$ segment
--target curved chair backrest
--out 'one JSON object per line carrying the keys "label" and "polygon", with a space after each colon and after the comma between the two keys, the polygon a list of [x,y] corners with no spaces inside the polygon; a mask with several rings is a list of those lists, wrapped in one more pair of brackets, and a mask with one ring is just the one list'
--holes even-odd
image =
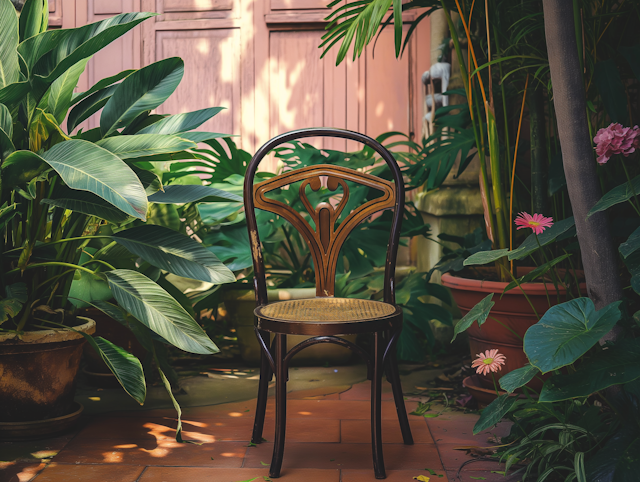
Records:
{"label": "curved chair backrest", "polygon": [[[264,266],[255,213],[256,208],[275,213],[290,222],[300,233],[308,245],[312,255],[316,274],[316,296],[333,296],[335,285],[335,273],[340,250],[349,233],[366,218],[379,211],[392,208],[394,212],[385,265],[384,302],[395,304],[394,278],[398,245],[404,206],[404,186],[401,172],[393,156],[378,142],[362,134],[336,128],[312,128],[294,131],[277,136],[262,146],[253,157],[247,169],[244,184],[244,203],[254,268],[254,286],[258,305],[268,304]],[[393,182],[345,167],[322,164],[291,170],[254,185],[254,176],[261,161],[271,150],[284,143],[307,137],[336,137],[357,141],[374,149],[386,162],[393,176]],[[336,227],[336,221],[347,203],[349,192],[346,181],[354,182],[381,191],[381,196],[366,202],[355,209]],[[315,230],[304,217],[287,204],[267,197],[266,193],[300,181],[299,196],[314,224]],[[326,178],[327,188],[332,192],[342,186],[343,196],[336,206],[323,201],[313,208],[306,195],[306,186],[317,192],[322,186],[321,176]]]}

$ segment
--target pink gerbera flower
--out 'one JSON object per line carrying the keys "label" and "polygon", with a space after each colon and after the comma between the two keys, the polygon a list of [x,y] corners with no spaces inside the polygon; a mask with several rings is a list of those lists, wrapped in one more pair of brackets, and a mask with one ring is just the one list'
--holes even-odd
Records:
{"label": "pink gerbera flower", "polygon": [[505,356],[499,353],[497,349],[487,350],[483,353],[478,354],[476,359],[472,362],[472,368],[476,368],[478,374],[483,375],[501,370],[501,366],[505,364],[506,358]]}
{"label": "pink gerbera flower", "polygon": [[627,157],[640,148],[640,130],[638,126],[630,127],[624,127],[618,123],[612,123],[606,128],[599,129],[593,140],[596,144],[597,162],[600,164],[606,164],[611,157],[616,154],[621,154]]}
{"label": "pink gerbera flower", "polygon": [[553,217],[545,217],[540,214],[534,213],[533,216],[527,213],[523,212],[516,217],[514,222],[518,227],[516,229],[531,228],[536,235],[543,233],[546,228],[553,225]]}

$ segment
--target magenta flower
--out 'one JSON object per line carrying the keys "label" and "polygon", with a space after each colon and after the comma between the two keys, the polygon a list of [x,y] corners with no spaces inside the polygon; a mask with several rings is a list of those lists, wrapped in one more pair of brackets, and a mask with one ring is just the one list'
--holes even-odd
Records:
{"label": "magenta flower", "polygon": [[505,364],[506,358],[504,355],[500,354],[496,348],[491,350],[487,350],[483,353],[478,354],[476,359],[472,362],[472,368],[476,368],[477,373],[484,376],[490,372],[496,372],[501,370],[501,366]]}
{"label": "magenta flower", "polygon": [[522,211],[516,218],[514,222],[518,227],[516,229],[531,228],[536,235],[542,234],[547,227],[551,227],[553,224],[553,218],[549,217],[548,218],[536,213],[531,215]]}
{"label": "magenta flower", "polygon": [[627,157],[637,149],[640,148],[640,130],[638,126],[630,127],[624,127],[618,123],[612,123],[607,128],[603,128],[599,130],[594,138],[596,144],[597,162],[600,164],[606,164],[611,157],[616,154],[621,154]]}

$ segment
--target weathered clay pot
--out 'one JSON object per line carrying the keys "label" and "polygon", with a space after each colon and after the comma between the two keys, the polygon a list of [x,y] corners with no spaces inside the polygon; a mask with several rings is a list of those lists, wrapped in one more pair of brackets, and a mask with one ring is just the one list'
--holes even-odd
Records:
{"label": "weathered clay pot", "polygon": [[[522,290],[517,287],[501,296],[508,283],[504,282],[487,281],[458,277],[448,273],[442,275],[442,284],[450,289],[453,297],[464,317],[473,307],[490,293],[495,293],[493,299],[495,303],[487,320],[480,328],[475,321],[467,331],[472,357],[487,350],[496,349],[506,357],[506,363],[499,372],[495,374],[496,380],[508,373],[527,364],[528,360],[524,352],[522,339],[529,327],[537,323],[539,318],[552,306],[567,300],[567,291],[560,285],[557,297],[555,285],[550,282],[523,283]],[[494,389],[493,378],[489,375],[478,375],[481,385],[488,389]],[[540,378],[535,378],[527,385],[539,392],[543,383]],[[519,268],[518,275],[522,276],[532,269]],[[586,284],[581,284],[581,292],[586,294]],[[523,289],[531,303],[524,297]],[[496,322],[492,317],[500,321]],[[534,312],[531,305],[535,308]]]}
{"label": "weathered clay pot", "polygon": [[[235,325],[241,356],[246,363],[253,365],[258,365],[260,361],[260,346],[257,340],[254,329],[254,322],[255,296],[253,291],[245,290],[231,290],[226,292],[223,298],[228,315]],[[345,365],[351,357],[351,351],[341,346],[329,343],[323,343],[306,348],[297,354],[292,360],[292,365],[305,365],[318,366],[327,363],[331,365]],[[282,300],[314,298],[316,293],[315,288],[295,288],[291,289],[268,289],[268,298],[270,302]],[[308,338],[307,336],[289,335],[286,340],[289,349]],[[356,335],[345,335],[340,337],[355,343]]]}
{"label": "weathered clay pot", "polygon": [[[54,330],[29,331],[19,337],[15,333],[0,334],[0,408],[0,422],[19,422],[50,419],[67,415],[77,409],[73,401],[75,390],[75,381],[85,341],[81,334],[68,329]],[[77,317],[84,323],[73,328],[88,334],[95,332],[95,323],[92,319]]]}

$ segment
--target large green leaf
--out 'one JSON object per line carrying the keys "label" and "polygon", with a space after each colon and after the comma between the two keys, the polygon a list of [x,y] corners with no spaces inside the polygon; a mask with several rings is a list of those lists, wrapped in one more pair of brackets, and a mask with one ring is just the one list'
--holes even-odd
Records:
{"label": "large green leaf", "polygon": [[70,302],[77,308],[85,308],[89,306],[88,302],[102,301],[106,301],[114,298],[106,281],[98,275],[91,274],[83,271],[77,270],[70,288],[69,293]]}
{"label": "large green leaf", "polygon": [[29,71],[30,78],[36,75],[41,84],[46,87],[80,60],[90,57],[110,43],[127,32],[146,19],[156,15],[155,13],[133,12],[119,15],[91,24],[79,28],[50,30],[34,36],[22,42],[18,47],[18,51],[22,56]]}
{"label": "large green leaf", "polygon": [[47,204],[91,216],[95,216],[114,224],[118,225],[130,219],[128,215],[122,211],[91,192],[69,189],[66,189],[56,192],[56,197],[52,199],[45,198],[40,202]]}
{"label": "large green leaf", "polygon": [[181,81],[184,71],[184,63],[180,58],[174,57],[154,63],[135,72],[122,81],[103,109],[100,120],[100,125],[103,137],[109,136],[117,129],[124,126],[135,119],[139,115],[145,111],[154,109],[163,103],[174,91]]}
{"label": "large green leaf", "polygon": [[623,339],[615,345],[595,355],[588,361],[580,365],[576,372],[568,374],[556,374],[546,381],[540,394],[540,402],[551,402],[565,400],[578,397],[585,397],[614,385],[627,383],[640,378],[640,340],[628,339]]}
{"label": "large green leaf", "polygon": [[47,165],[41,157],[30,151],[20,150],[14,152],[7,157],[2,165],[2,189],[10,189],[16,186],[30,181],[47,169]]}
{"label": "large green leaf", "polygon": [[489,315],[492,308],[495,304],[492,300],[493,294],[492,292],[472,308],[454,327],[454,335],[451,342],[453,342],[459,333],[466,331],[473,323],[474,321],[478,321],[478,326],[480,326],[485,322]]}
{"label": "large green leaf", "polygon": [[530,234],[519,247],[509,252],[508,257],[509,260],[517,259],[518,260],[523,259],[540,248],[538,246],[544,246],[553,242],[559,237],[564,235],[576,225],[573,216],[557,222],[548,228],[540,235]]}
{"label": "large green leaf", "polygon": [[494,250],[488,251],[483,251],[473,254],[463,261],[465,266],[474,265],[481,265],[490,263],[495,261],[507,255],[508,251],[508,247],[503,249]]}
{"label": "large green leaf", "polygon": [[110,203],[129,215],[145,220],[147,208],[147,197],[143,187],[135,173],[120,159],[108,151],[90,142],[82,140],[70,140],[57,144],[43,154],[42,159],[58,172],[67,185],[74,189],[92,192]]}
{"label": "large green leaf", "polygon": [[191,132],[187,132],[179,133],[179,137],[198,143],[208,141],[213,139],[229,137],[229,134],[218,133],[197,131],[193,131]]}
{"label": "large green leaf", "polygon": [[627,106],[627,96],[614,58],[595,63],[594,76],[595,84],[600,95],[605,109],[612,122],[616,123],[620,123],[625,126],[629,124]]}
{"label": "large green leaf", "polygon": [[600,338],[610,331],[622,315],[619,308],[621,302],[612,303],[597,312],[593,303],[589,298],[577,298],[550,308],[543,316],[539,322],[528,329],[524,338],[524,350],[531,363],[544,373],[561,368],[574,362],[596,344]]}
{"label": "large green leaf", "polygon": [[66,116],[70,105],[71,97],[81,75],[84,71],[89,58],[81,60],[72,66],[52,83],[45,97],[47,100],[47,111],[51,113],[60,125]]}
{"label": "large green leaf", "polygon": [[[207,186],[199,185],[169,185],[164,187],[164,192],[158,192],[149,197],[149,202],[161,204],[180,204],[199,201],[204,202],[211,202],[219,200],[226,200],[242,202],[242,197],[235,194]],[[237,205],[236,210],[242,206]]]}
{"label": "large green leaf", "polygon": [[[27,96],[31,89],[29,82],[24,81],[22,82],[15,82],[4,87],[0,87],[0,103],[5,103],[3,104],[9,105],[20,101]],[[5,0],[0,0],[1,1],[7,1]]]}
{"label": "large green leaf", "polygon": [[[19,68],[17,47],[19,42],[19,32],[18,17],[15,9],[10,0],[0,0],[0,89],[1,89],[19,80]],[[0,96],[0,102],[5,102],[3,101]]]}
{"label": "large green leaf", "polygon": [[120,306],[126,310],[146,326],[175,346],[187,352],[202,354],[208,354],[217,353],[219,350],[202,329],[170,295],[150,279],[138,272],[120,269],[111,271],[105,273],[115,298]]}
{"label": "large green leaf", "polygon": [[152,265],[170,272],[176,275],[216,284],[233,282],[236,280],[233,274],[217,257],[198,242],[191,238],[164,227],[155,225],[144,225],[121,231],[113,235],[112,239],[125,246],[128,250],[144,259]]}
{"label": "large green leaf", "polygon": [[517,401],[517,397],[506,394],[498,397],[482,411],[480,418],[476,423],[473,429],[473,435],[477,434],[482,431],[492,427],[501,421],[501,420],[509,411]]}
{"label": "large green leaf", "polygon": [[626,242],[622,243],[619,247],[619,251],[625,259],[626,258],[633,253],[639,249],[640,249],[640,228],[637,228],[629,237]]}
{"label": "large green leaf", "polygon": [[622,426],[620,430],[613,435],[600,450],[596,451],[587,464],[588,481],[593,482],[636,482],[640,473],[640,430],[633,422]]}
{"label": "large green leaf", "polygon": [[511,393],[530,382],[536,375],[540,373],[539,369],[529,364],[514,370],[501,377],[499,381],[501,388],[509,393]]}
{"label": "large green leaf", "polygon": [[195,143],[176,136],[155,134],[138,134],[134,135],[126,135],[116,136],[100,140],[95,144],[111,152],[122,159],[132,159],[142,157],[175,152],[196,147]]}
{"label": "large green leaf", "polygon": [[640,193],[640,175],[631,180],[632,189],[628,182],[627,182],[616,187],[607,192],[593,207],[589,212],[588,217],[597,212],[603,211],[617,204],[625,202],[634,197],[634,193]]}
{"label": "large green leaf", "polygon": [[48,0],[27,0],[21,10],[19,21],[19,37],[21,42],[33,36],[41,33],[47,30],[48,26]]}
{"label": "large green leaf", "polygon": [[195,129],[224,109],[224,107],[213,107],[192,112],[173,115],[167,117],[146,127],[138,132],[138,134],[176,134],[186,132]]}
{"label": "large green leaf", "polygon": [[0,161],[3,161],[8,158],[10,154],[11,154],[15,151],[15,147],[10,137],[4,130],[0,128]]}
{"label": "large green leaf", "polygon": [[88,90],[83,92],[74,93],[72,97],[71,104],[73,105],[83,100],[91,95],[112,85],[122,80],[135,71],[136,70],[130,69],[118,73],[118,74],[103,79],[99,81],[95,84]]}
{"label": "large green leaf", "polygon": [[11,140],[13,133],[13,120],[11,114],[9,110],[5,105],[0,103],[0,130],[4,131]]}
{"label": "large green leaf", "polygon": [[144,403],[146,396],[146,385],[143,368],[141,363],[136,357],[120,347],[101,337],[94,337],[82,333],[85,338],[102,359],[109,368],[126,392],[140,404]]}
{"label": "large green leaf", "polygon": [[70,133],[82,122],[105,106],[117,88],[117,85],[112,85],[98,91],[87,97],[70,111],[67,121],[67,131]]}

